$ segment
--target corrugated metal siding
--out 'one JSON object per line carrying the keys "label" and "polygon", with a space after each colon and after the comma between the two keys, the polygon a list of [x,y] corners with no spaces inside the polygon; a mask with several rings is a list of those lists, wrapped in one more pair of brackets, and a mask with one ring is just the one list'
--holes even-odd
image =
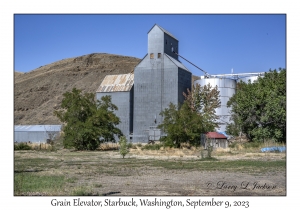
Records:
{"label": "corrugated metal siding", "polygon": [[54,136],[58,135],[61,130],[61,125],[16,125],[14,131],[14,142],[29,142],[38,143],[38,142],[42,143],[46,143],[46,139],[50,139],[49,134]]}
{"label": "corrugated metal siding", "polygon": [[161,26],[157,25],[162,31],[170,36],[175,39],[178,40],[175,36],[163,28]]}
{"label": "corrugated metal siding", "polygon": [[189,72],[190,72],[183,64],[178,61],[167,54],[165,54],[176,66]]}
{"label": "corrugated metal siding", "polygon": [[148,33],[156,26],[162,30],[162,31],[170,36],[175,39],[178,40],[176,37],[166,30],[160,26],[156,24],[148,31]]}
{"label": "corrugated metal siding", "polygon": [[117,75],[107,75],[104,79],[99,87],[96,92],[125,92],[130,91],[133,85],[134,81],[134,74],[121,74]]}
{"label": "corrugated metal siding", "polygon": [[[133,132],[133,95],[133,87],[132,90],[120,92],[99,92],[96,94],[97,100],[100,100],[102,96],[106,96],[107,95],[111,96],[112,101],[111,102],[117,106],[119,110],[115,110],[114,112],[119,118],[121,122],[121,123],[116,126],[117,127],[121,130],[124,136],[128,139],[129,139],[129,134]],[[116,135],[115,137],[117,141],[119,140]]]}
{"label": "corrugated metal siding", "polygon": [[61,129],[61,125],[15,125],[14,130],[15,131],[21,131],[19,132],[24,131],[22,132],[27,131],[60,131]]}

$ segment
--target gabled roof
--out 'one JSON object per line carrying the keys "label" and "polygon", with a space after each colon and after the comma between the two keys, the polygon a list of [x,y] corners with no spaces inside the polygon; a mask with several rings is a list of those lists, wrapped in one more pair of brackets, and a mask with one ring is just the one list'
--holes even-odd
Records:
{"label": "gabled roof", "polygon": [[165,53],[165,54],[176,66],[189,72],[190,72],[182,63],[172,57]]}
{"label": "gabled roof", "polygon": [[226,139],[228,138],[224,135],[217,132],[208,132],[207,134],[206,132],[207,138],[218,139]]}
{"label": "gabled roof", "polygon": [[149,33],[154,27],[154,26],[158,26],[162,31],[170,36],[178,41],[178,39],[169,32],[160,26],[156,24],[147,32]]}
{"label": "gabled roof", "polygon": [[135,68],[138,67],[138,66],[144,59],[148,54],[148,52],[139,62],[135,67]]}
{"label": "gabled roof", "polygon": [[134,74],[121,74],[117,75],[107,75],[104,79],[99,87],[96,92],[120,92],[130,91],[133,85],[134,81]]}

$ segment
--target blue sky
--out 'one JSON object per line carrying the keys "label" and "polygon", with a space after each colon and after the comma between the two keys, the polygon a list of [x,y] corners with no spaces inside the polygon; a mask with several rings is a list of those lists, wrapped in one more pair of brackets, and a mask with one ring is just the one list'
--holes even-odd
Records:
{"label": "blue sky", "polygon": [[[59,60],[94,53],[108,53],[143,58],[147,51],[147,33],[155,23],[159,25],[174,35],[179,41],[179,54],[206,71],[210,74],[230,74],[232,68],[234,73],[261,72],[286,67],[286,15],[281,14],[271,15],[242,14],[224,15],[153,15],[48,15],[26,15],[14,14],[14,71],[27,72]],[[203,73],[182,59],[178,59],[197,76],[203,75]]]}

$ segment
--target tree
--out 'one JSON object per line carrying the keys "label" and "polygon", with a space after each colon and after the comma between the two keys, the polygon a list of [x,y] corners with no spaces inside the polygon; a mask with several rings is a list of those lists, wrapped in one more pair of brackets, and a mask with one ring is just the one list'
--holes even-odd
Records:
{"label": "tree", "polygon": [[129,153],[127,146],[128,146],[127,144],[127,140],[125,136],[121,136],[119,141],[120,147],[119,151],[123,158],[125,157],[125,155]]}
{"label": "tree", "polygon": [[100,143],[100,140],[105,141],[115,141],[114,134],[119,136],[123,133],[116,126],[120,121],[118,117],[114,114],[114,110],[117,110],[117,107],[111,103],[111,96],[103,96],[100,101],[95,101],[95,94],[91,93],[83,93],[79,89],[73,88],[72,92],[67,92],[63,94],[63,98],[61,104],[61,109],[54,112],[61,122],[65,124],[63,128],[64,136],[63,143],[66,148],[74,147],[78,150],[96,150]]}
{"label": "tree", "polygon": [[219,92],[217,89],[217,87],[213,88],[209,85],[201,86],[198,83],[191,92],[188,89],[188,93],[184,95],[186,99],[183,104],[179,107],[171,103],[165,110],[160,113],[163,117],[163,123],[157,127],[163,129],[167,133],[167,137],[163,138],[164,143],[169,146],[180,147],[180,143],[189,143],[193,145],[197,145],[200,144],[200,134],[203,133],[214,130],[218,126],[217,121],[218,117],[215,113],[215,109],[220,106]]}
{"label": "tree", "polygon": [[258,80],[252,83],[250,81],[247,83],[241,82],[237,84],[237,89],[236,93],[228,102],[227,106],[231,107],[233,115],[232,114],[233,123],[226,128],[230,132],[236,128],[240,129],[241,132],[245,133],[249,140],[261,142],[268,139],[272,139],[276,141],[285,141],[286,137],[286,69],[279,69],[279,73],[275,70],[267,72],[263,77],[259,77]]}
{"label": "tree", "polygon": [[200,84],[196,84],[195,86],[194,84],[192,91],[187,90],[187,94],[183,93],[184,97],[185,95],[186,102],[191,109],[195,113],[202,118],[202,123],[204,127],[203,130],[210,131],[211,131],[218,127],[218,121],[219,117],[216,113],[216,109],[220,107],[221,103],[219,98],[219,94],[218,87],[217,86],[213,88],[210,84],[202,86]]}

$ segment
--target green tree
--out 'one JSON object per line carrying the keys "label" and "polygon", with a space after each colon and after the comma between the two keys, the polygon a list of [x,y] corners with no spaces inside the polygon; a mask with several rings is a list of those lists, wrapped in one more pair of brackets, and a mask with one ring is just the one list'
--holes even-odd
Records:
{"label": "green tree", "polygon": [[203,130],[207,132],[215,130],[218,126],[218,121],[219,117],[216,113],[216,109],[220,107],[221,103],[219,98],[219,94],[218,87],[217,86],[213,88],[210,84],[202,86],[200,84],[196,84],[195,86],[194,84],[192,91],[187,90],[187,94],[183,93],[185,97],[186,101],[185,101],[191,109],[195,113],[202,118],[202,122]]}
{"label": "green tree", "polygon": [[67,92],[63,94],[63,98],[61,104],[61,109],[54,112],[54,113],[64,125],[63,130],[64,134],[63,143],[66,148],[74,147],[78,150],[96,150],[100,143],[100,140],[105,141],[115,141],[114,136],[115,135],[121,136],[121,132],[118,128],[114,127],[119,124],[120,120],[113,112],[118,109],[113,103],[112,105],[110,96],[103,96],[100,101],[95,101],[95,94],[91,93],[84,93],[80,90],[73,88],[72,92]]}
{"label": "green tree", "polygon": [[261,142],[268,139],[272,139],[276,141],[286,141],[286,69],[279,69],[279,72],[275,70],[267,72],[263,77],[259,77],[258,80],[252,83],[250,81],[247,83],[241,82],[237,84],[237,90],[235,95],[228,101],[227,106],[231,108],[233,114],[232,118],[234,122],[226,128],[230,132],[236,128],[240,129],[241,132],[245,133],[250,140]]}
{"label": "green tree", "polygon": [[205,133],[209,131],[215,130],[218,125],[217,121],[218,117],[215,113],[215,109],[220,106],[219,93],[217,87],[213,88],[209,85],[202,86],[196,85],[191,92],[188,89],[188,93],[184,95],[186,99],[183,104],[179,107],[171,103],[168,108],[161,112],[161,114],[163,117],[163,122],[158,127],[164,130],[168,135],[162,140],[165,144],[169,146],[180,147],[180,143],[189,143],[192,145],[196,145],[200,144],[200,137],[201,133]]}
{"label": "green tree", "polygon": [[121,136],[119,141],[120,147],[119,151],[123,158],[125,157],[125,155],[129,153],[128,149],[127,140],[125,136]]}

